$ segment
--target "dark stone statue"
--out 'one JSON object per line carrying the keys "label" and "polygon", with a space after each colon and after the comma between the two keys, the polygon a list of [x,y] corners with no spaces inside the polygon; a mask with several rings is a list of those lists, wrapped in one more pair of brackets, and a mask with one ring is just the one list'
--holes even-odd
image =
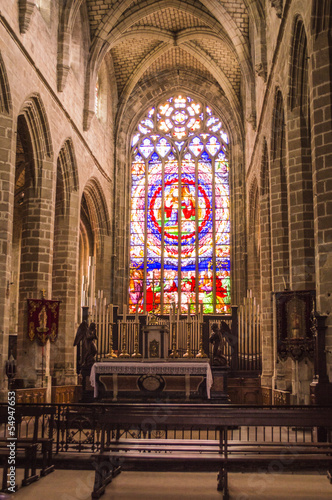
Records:
{"label": "dark stone statue", "polygon": [[96,332],[96,325],[92,322],[89,326],[85,319],[79,326],[75,337],[74,346],[79,345],[82,341],[82,346],[81,363],[80,367],[82,375],[89,375],[92,367],[95,362],[95,358],[97,353],[97,347],[95,341],[97,339]]}
{"label": "dark stone statue", "polygon": [[220,329],[217,323],[212,324],[211,328],[212,330],[209,340],[213,345],[213,355],[212,364],[215,365],[226,367],[228,366],[226,357],[224,355],[224,349],[225,345],[229,342],[231,331],[229,327],[225,321],[221,321]]}

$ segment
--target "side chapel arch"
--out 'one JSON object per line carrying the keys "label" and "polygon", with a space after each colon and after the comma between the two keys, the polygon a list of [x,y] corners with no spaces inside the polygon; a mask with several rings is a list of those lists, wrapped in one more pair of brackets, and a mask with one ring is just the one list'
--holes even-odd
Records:
{"label": "side chapel arch", "polygon": [[[39,384],[41,355],[40,349],[26,337],[26,329],[27,297],[40,297],[41,290],[45,290],[45,296],[50,298],[52,283],[53,234],[54,222],[54,214],[53,183],[49,181],[53,176],[53,150],[49,125],[45,108],[39,94],[35,93],[25,100],[18,117],[17,126],[17,156],[14,215],[14,229],[19,226],[17,257],[13,270],[16,274],[16,285],[19,292],[17,296],[18,312],[16,321],[18,325],[18,358],[25,357],[25,363],[19,363],[21,377],[29,384]],[[13,250],[16,236],[14,232]]]}
{"label": "side chapel arch", "polygon": [[79,270],[78,291],[77,295],[80,299],[78,305],[78,321],[81,317],[80,305],[92,305],[91,301],[94,298],[96,290],[101,289],[105,292],[105,296],[109,296],[110,292],[110,282],[111,276],[106,274],[105,270],[110,268],[109,238],[111,233],[109,210],[106,202],[106,198],[102,188],[99,182],[96,178],[92,178],[86,183],[81,200],[79,245]]}
{"label": "side chapel arch", "polygon": [[313,289],[315,285],[314,225],[313,194],[313,179],[311,145],[310,100],[309,94],[308,63],[308,55],[307,38],[303,21],[300,16],[296,16],[293,22],[292,39],[290,54],[289,87],[289,109],[287,119],[288,125],[292,131],[292,140],[288,140],[289,170],[290,214],[290,252],[291,288],[296,289]]}

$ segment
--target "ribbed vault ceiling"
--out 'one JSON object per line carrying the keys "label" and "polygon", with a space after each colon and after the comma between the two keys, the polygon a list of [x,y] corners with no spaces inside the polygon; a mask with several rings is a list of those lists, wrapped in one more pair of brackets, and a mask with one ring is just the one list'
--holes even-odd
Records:
{"label": "ribbed vault ceiling", "polygon": [[[167,0],[122,0],[87,0],[91,38],[91,46],[95,53],[98,67],[101,62],[100,57],[108,52],[112,59],[119,101],[120,103],[129,99],[130,95],[143,80],[170,72],[185,72],[205,79],[219,86],[221,93],[225,95],[238,114],[242,114],[249,105],[241,100],[248,99],[254,63],[251,59],[251,53],[248,35],[250,14],[261,12],[261,0]],[[243,92],[247,87],[247,94]]]}

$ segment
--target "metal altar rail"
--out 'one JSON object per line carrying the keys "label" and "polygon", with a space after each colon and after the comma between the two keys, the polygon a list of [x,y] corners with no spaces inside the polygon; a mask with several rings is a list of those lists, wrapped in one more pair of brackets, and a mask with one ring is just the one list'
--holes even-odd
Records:
{"label": "metal altar rail", "polygon": [[[219,429],[223,426],[228,426],[228,440],[246,443],[284,443],[312,443],[318,440],[332,442],[332,407],[304,406],[257,406],[206,404],[122,404],[85,404],[29,405],[17,404],[17,410],[21,417],[16,423],[17,437],[32,437],[34,430],[34,419],[31,415],[31,408],[45,408],[45,415],[41,416],[38,429],[40,438],[48,436],[50,419],[46,412],[51,406],[56,408],[53,432],[53,445],[54,453],[94,453],[100,449],[101,430],[100,416],[109,413],[110,423],[109,439],[122,438],[138,439],[142,438],[179,439],[218,439]],[[0,437],[8,437],[8,424],[2,417],[0,424]],[[0,415],[5,415],[6,403],[0,403]],[[24,408],[29,408],[30,416],[24,416]]]}
{"label": "metal altar rail", "polygon": [[[176,346],[179,357],[183,356],[188,346],[188,328],[190,332],[190,347],[194,357],[199,353],[200,345],[202,339],[204,352],[212,360],[212,346],[209,342],[212,324],[226,322],[231,330],[230,342],[223,347],[223,353],[233,371],[260,373],[262,362],[261,349],[260,308],[252,294],[249,290],[241,306],[232,306],[232,315],[204,315],[202,330],[198,315],[191,317],[189,328],[187,316],[180,316],[173,325],[175,329]],[[123,322],[123,316],[117,313],[117,308],[108,303],[100,290],[90,313],[90,320],[96,323],[98,355],[97,353],[97,362],[106,357],[112,347],[117,353],[121,352],[124,341],[129,355],[133,355],[135,348],[135,335],[138,327],[138,346],[140,353],[142,353],[142,332],[149,319],[145,314],[138,317],[129,314]],[[166,326],[171,333],[169,316],[156,316],[157,323]],[[169,352],[173,346],[173,335],[169,333]]]}

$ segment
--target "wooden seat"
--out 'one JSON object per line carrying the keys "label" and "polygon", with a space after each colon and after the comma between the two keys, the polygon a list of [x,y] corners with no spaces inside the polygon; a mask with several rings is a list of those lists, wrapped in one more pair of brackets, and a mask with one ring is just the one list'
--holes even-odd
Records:
{"label": "wooden seat", "polygon": [[[16,450],[16,459],[15,466],[24,468],[24,478],[22,482],[22,486],[26,486],[32,482],[36,481],[40,477],[37,473],[37,462],[39,451],[41,451],[41,467],[40,476],[46,475],[54,471],[53,454],[53,424],[56,408],[52,407],[35,405],[17,405],[15,409],[15,435],[11,437],[15,438]],[[8,442],[11,440],[4,435],[0,440],[1,460],[4,468],[2,486],[3,491],[7,489],[8,457]],[[8,415],[8,410],[7,406],[0,406],[0,419],[1,423],[7,423]],[[32,417],[32,428],[30,432],[29,425],[24,429],[25,421],[25,417]],[[46,436],[44,433],[44,422],[40,420],[45,417],[48,418],[48,432]]]}
{"label": "wooden seat", "polygon": [[[223,493],[224,500],[229,500],[228,472],[260,470],[263,466],[268,472],[276,472],[288,469],[299,470],[306,468],[318,468],[328,470],[329,479],[332,475],[332,443],[318,440],[317,428],[328,430],[332,425],[332,408],[314,408],[303,410],[299,408],[278,409],[266,408],[234,408],[222,405],[148,405],[115,405],[98,417],[101,430],[101,451],[92,455],[92,463],[95,470],[95,479],[92,498],[99,498],[104,492],[106,487],[127,463],[137,467],[169,470],[174,466],[186,466],[193,464],[204,467],[208,464],[211,470],[215,467],[218,472],[217,489]],[[299,421],[310,430],[310,441],[297,442],[289,440],[285,442],[265,439],[265,426],[287,427],[292,433]],[[217,439],[163,439],[139,437],[153,435],[152,431],[161,430],[167,435],[167,424],[172,431],[179,429],[185,437],[183,430],[191,431],[204,428],[214,429]],[[135,430],[138,439],[121,437],[128,431],[130,435],[131,429]],[[243,427],[242,439],[235,439],[235,435],[240,435]]]}
{"label": "wooden seat", "polygon": [[[21,467],[24,468],[24,477],[22,481],[22,486],[26,486],[38,480],[39,476],[36,472],[37,444],[35,443],[24,443],[16,440],[15,453],[15,468]],[[10,453],[7,446],[8,442],[4,443],[6,444],[0,443],[0,456],[3,469],[2,487],[2,491],[7,492],[8,490],[8,482],[9,460]]]}
{"label": "wooden seat", "polygon": [[164,465],[168,471],[170,465],[175,465],[192,463],[199,464],[206,463],[221,464],[221,457],[219,453],[219,442],[214,440],[201,442],[198,440],[186,440],[176,439],[172,440],[164,439],[139,439],[135,440],[126,440],[110,443],[104,448],[104,452],[92,455],[92,463],[95,470],[95,480],[92,498],[99,498],[104,492],[106,487],[112,480],[117,475],[121,472],[121,466],[125,463],[140,464],[144,464],[144,468],[157,467],[160,471],[160,466]]}

